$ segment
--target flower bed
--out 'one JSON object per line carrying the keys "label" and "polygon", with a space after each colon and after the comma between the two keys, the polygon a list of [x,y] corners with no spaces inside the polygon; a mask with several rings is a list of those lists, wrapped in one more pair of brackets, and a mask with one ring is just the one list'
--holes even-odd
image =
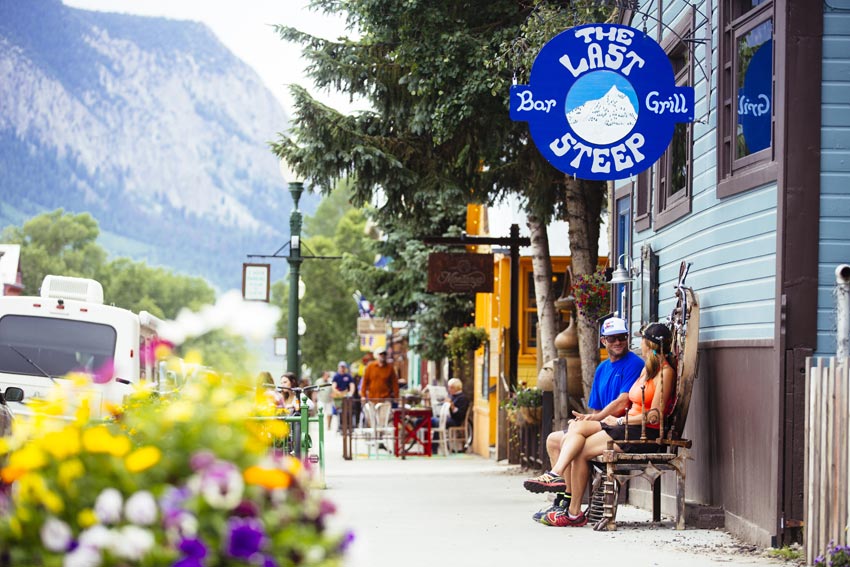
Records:
{"label": "flower bed", "polygon": [[29,406],[39,413],[34,418],[15,420],[12,437],[0,440],[0,454],[5,455],[2,470],[3,491],[0,495],[0,551],[13,566],[32,565],[75,567],[172,566],[176,567],[237,566],[340,565],[351,534],[330,534],[324,523],[335,507],[309,488],[311,476],[299,460],[272,450],[273,440],[287,434],[287,424],[276,420],[252,421],[253,417],[274,415],[275,408],[245,384],[223,382],[213,374],[204,379],[190,384],[174,397],[160,398],[143,389],[108,422],[88,421],[85,399],[71,421],[60,418],[67,412],[67,401],[84,399],[85,385],[81,379],[73,389],[56,390],[56,398]]}

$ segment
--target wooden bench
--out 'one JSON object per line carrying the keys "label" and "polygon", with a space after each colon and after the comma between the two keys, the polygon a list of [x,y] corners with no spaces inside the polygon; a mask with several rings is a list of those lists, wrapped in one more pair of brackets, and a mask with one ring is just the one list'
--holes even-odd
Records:
{"label": "wooden bench", "polygon": [[[670,416],[665,417],[659,432],[661,439],[656,436],[656,430],[647,430],[646,439],[628,439],[628,444],[653,443],[666,446],[666,452],[639,454],[614,451],[612,440],[602,455],[591,462],[602,473],[593,480],[591,503],[602,501],[602,516],[594,525],[595,530],[615,530],[618,499],[618,485],[635,478],[643,478],[651,482],[653,495],[653,521],[661,521],[661,486],[660,477],[666,472],[676,473],[676,529],[685,529],[685,490],[686,466],[692,442],[682,437],[690,403],[693,385],[697,372],[699,321],[699,305],[697,295],[692,289],[680,285],[677,289],[677,306],[672,315],[673,353],[677,363],[677,375],[675,404]],[[601,491],[601,499],[596,491]]]}

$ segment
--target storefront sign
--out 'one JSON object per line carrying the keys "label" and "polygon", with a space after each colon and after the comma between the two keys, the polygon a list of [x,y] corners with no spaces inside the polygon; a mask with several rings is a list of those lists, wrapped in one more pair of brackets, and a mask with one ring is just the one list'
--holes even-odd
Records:
{"label": "storefront sign", "polygon": [[532,68],[529,85],[513,85],[510,95],[510,111],[512,120],[528,122],[531,135],[540,152],[558,170],[582,179],[595,180],[614,180],[628,177],[648,169],[664,152],[671,141],[676,123],[694,121],[694,91],[692,87],[677,87],[669,58],[658,44],[647,35],[627,26],[611,24],[590,24],[565,30],[542,47]]}
{"label": "storefront sign", "polygon": [[762,44],[752,56],[746,69],[743,82],[743,87],[739,89],[737,111],[738,119],[747,149],[747,153],[753,153],[770,147],[772,128],[772,84],[773,74],[772,41],[768,40]]}
{"label": "storefront sign", "polygon": [[462,293],[468,292],[491,293],[493,289],[493,263],[494,259],[492,254],[476,254],[430,253],[429,258],[428,291],[435,292]]}

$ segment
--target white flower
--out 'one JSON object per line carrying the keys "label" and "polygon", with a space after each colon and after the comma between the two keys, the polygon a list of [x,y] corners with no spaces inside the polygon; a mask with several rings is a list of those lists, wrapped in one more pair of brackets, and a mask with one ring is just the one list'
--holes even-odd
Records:
{"label": "white flower", "polygon": [[42,542],[45,548],[52,552],[63,552],[67,550],[72,538],[72,533],[70,527],[63,521],[57,518],[51,516],[46,519],[40,530],[40,534]]}
{"label": "white flower", "polygon": [[87,546],[99,550],[107,547],[116,534],[111,530],[102,525],[97,524],[87,529],[80,533],[79,540],[81,546]]}
{"label": "white flower", "polygon": [[204,472],[200,480],[200,492],[206,502],[215,509],[229,510],[233,509],[241,502],[244,489],[244,482],[242,476],[236,467],[228,463]]}
{"label": "white flower", "polygon": [[128,498],[125,504],[124,509],[126,519],[134,524],[143,525],[149,525],[153,524],[157,517],[157,506],[154,498],[150,492],[146,491],[138,491]]}
{"label": "white flower", "polygon": [[62,562],[63,567],[100,567],[102,559],[99,551],[88,546],[80,545],[79,547],[65,555]]}
{"label": "white flower", "polygon": [[104,524],[113,524],[119,522],[121,518],[121,512],[123,501],[122,495],[117,489],[111,488],[107,488],[100,493],[95,502],[95,513],[100,522]]}
{"label": "white flower", "polygon": [[122,528],[110,542],[110,549],[117,557],[133,561],[139,561],[154,546],[155,542],[154,536],[150,530],[133,525],[127,525]]}

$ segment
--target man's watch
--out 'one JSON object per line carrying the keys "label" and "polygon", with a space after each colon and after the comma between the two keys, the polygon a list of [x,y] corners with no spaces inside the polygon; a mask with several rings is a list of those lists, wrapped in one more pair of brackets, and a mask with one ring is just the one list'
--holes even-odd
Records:
{"label": "man's watch", "polygon": [[624,425],[624,417],[618,417],[616,421],[616,423],[619,427],[620,426]]}

